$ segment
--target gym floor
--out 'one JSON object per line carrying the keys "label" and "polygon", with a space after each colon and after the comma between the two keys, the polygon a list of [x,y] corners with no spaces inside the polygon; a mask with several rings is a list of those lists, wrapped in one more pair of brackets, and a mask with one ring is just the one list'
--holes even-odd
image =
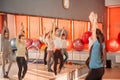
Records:
{"label": "gym floor", "polygon": [[[47,70],[46,66],[45,66],[42,64],[38,64],[28,63],[28,71],[24,79],[25,80],[55,80],[52,78],[56,78],[55,77],[54,73],[47,72]],[[120,67],[116,67],[109,69],[105,69],[105,73],[103,79],[104,80],[120,80]],[[2,68],[0,64],[0,80],[18,80],[17,77],[18,68],[16,62],[14,62],[9,73],[9,77],[11,78],[8,79],[2,78]],[[70,70],[66,68],[70,68],[74,65],[68,65],[70,66],[66,65],[65,66],[66,70]],[[84,74],[84,76],[78,79],[80,80],[84,80],[86,74]],[[62,75],[58,77],[60,77],[61,78],[57,80],[61,80]],[[65,69],[62,70],[65,71]],[[63,74],[65,73],[60,73]]]}

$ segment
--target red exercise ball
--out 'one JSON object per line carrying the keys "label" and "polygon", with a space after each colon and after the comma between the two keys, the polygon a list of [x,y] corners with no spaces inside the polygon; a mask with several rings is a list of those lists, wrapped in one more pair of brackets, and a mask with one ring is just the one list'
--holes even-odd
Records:
{"label": "red exercise ball", "polygon": [[119,51],[120,49],[120,45],[116,39],[111,39],[113,40],[108,40],[107,43],[107,50],[113,52]]}
{"label": "red exercise ball", "polygon": [[32,46],[34,46],[40,48],[41,48],[42,44],[40,41],[41,40],[36,39],[38,40],[34,40],[32,44]]}
{"label": "red exercise ball", "polygon": [[89,42],[89,39],[88,41],[89,37],[93,34],[89,31],[88,31],[84,33],[82,37],[83,42],[86,44],[90,43]]}
{"label": "red exercise ball", "polygon": [[72,65],[72,62],[70,61],[67,62],[68,65]]}
{"label": "red exercise ball", "polygon": [[118,40],[118,41],[120,45],[120,32],[119,32],[117,40]]}
{"label": "red exercise ball", "polygon": [[84,49],[84,44],[82,40],[81,39],[77,39],[73,41],[73,49],[77,50],[75,51],[80,51]]}
{"label": "red exercise ball", "polygon": [[26,44],[27,48],[31,45],[32,45],[33,40],[31,39],[26,39]]}

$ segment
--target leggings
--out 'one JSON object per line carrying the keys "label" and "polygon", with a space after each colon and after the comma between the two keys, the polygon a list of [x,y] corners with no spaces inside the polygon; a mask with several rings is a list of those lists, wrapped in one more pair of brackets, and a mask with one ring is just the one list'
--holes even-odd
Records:
{"label": "leggings", "polygon": [[[24,77],[27,71],[27,63],[24,57],[17,57],[16,59],[19,70],[18,73],[18,79],[21,80],[21,78],[25,78]],[[22,69],[23,69],[23,73],[22,73]],[[22,75],[21,77],[21,73]]]}
{"label": "leggings", "polygon": [[60,59],[60,67],[59,65],[60,72],[64,62],[63,59],[63,55],[61,54],[61,50],[55,50],[54,57],[54,72],[56,76],[57,74],[57,69],[58,59]]}
{"label": "leggings", "polygon": [[47,65],[47,60],[46,62],[47,54],[47,46],[44,51],[44,65]]}
{"label": "leggings", "polygon": [[51,67],[53,63],[53,51],[52,50],[48,50],[47,56],[47,60],[48,70],[51,70]]}
{"label": "leggings", "polygon": [[12,61],[13,63],[12,58],[12,54],[6,55],[8,54],[4,53],[2,55],[2,65],[3,75],[5,75],[5,68],[6,62],[8,59],[9,63],[7,71],[9,74],[10,69],[12,65]]}
{"label": "leggings", "polygon": [[104,75],[104,68],[102,67],[100,68],[94,69],[90,69],[90,70],[85,80],[102,80],[102,76]]}
{"label": "leggings", "polygon": [[62,54],[65,55],[64,63],[66,63],[68,59],[68,54],[66,48],[62,48]]}

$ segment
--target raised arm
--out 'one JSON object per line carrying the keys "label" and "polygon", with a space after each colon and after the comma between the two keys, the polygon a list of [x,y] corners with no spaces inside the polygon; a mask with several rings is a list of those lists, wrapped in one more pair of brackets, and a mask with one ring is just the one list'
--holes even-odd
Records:
{"label": "raised arm", "polygon": [[56,35],[55,34],[55,26],[56,28],[55,23],[55,19],[52,23],[52,27],[53,31],[52,35],[53,39],[54,39]]}
{"label": "raised arm", "polygon": [[20,34],[25,35],[24,26],[22,22],[20,28],[20,29],[16,38],[16,46],[19,42],[19,35],[22,35]]}
{"label": "raised arm", "polygon": [[64,27],[63,26],[60,36],[61,38],[64,33],[66,37],[66,35],[64,31],[65,31]]}
{"label": "raised arm", "polygon": [[98,27],[98,21],[97,23],[98,15],[95,13],[94,13],[92,26],[92,38],[94,42],[96,39],[96,30]]}
{"label": "raised arm", "polygon": [[4,39],[4,33],[5,31],[8,32],[8,40],[9,38],[9,31],[8,27],[3,27],[1,37],[1,41],[5,40]]}

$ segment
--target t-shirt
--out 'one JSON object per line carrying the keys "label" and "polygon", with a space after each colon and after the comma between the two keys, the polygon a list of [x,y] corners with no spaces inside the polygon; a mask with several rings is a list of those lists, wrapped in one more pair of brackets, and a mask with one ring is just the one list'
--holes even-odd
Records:
{"label": "t-shirt", "polygon": [[54,48],[54,43],[52,39],[50,39],[46,38],[47,48],[47,50],[53,50]]}
{"label": "t-shirt", "polygon": [[25,57],[26,49],[26,43],[20,43],[18,40],[18,38],[16,38],[16,46],[17,50],[16,55],[18,57]]}
{"label": "t-shirt", "polygon": [[56,48],[61,48],[61,38],[59,37],[55,37],[54,42],[54,48],[55,48],[58,49]]}
{"label": "t-shirt", "polygon": [[[91,55],[89,67],[92,69],[100,68],[104,66],[103,65],[101,58],[100,47],[100,42],[99,44],[98,40],[96,40],[93,45],[92,52],[91,50]],[[105,49],[105,44],[103,44],[103,49]]]}
{"label": "t-shirt", "polygon": [[89,49],[90,49],[94,42],[90,36],[89,39]]}
{"label": "t-shirt", "polygon": [[65,39],[61,39],[61,48],[66,48],[67,46],[67,41]]}

